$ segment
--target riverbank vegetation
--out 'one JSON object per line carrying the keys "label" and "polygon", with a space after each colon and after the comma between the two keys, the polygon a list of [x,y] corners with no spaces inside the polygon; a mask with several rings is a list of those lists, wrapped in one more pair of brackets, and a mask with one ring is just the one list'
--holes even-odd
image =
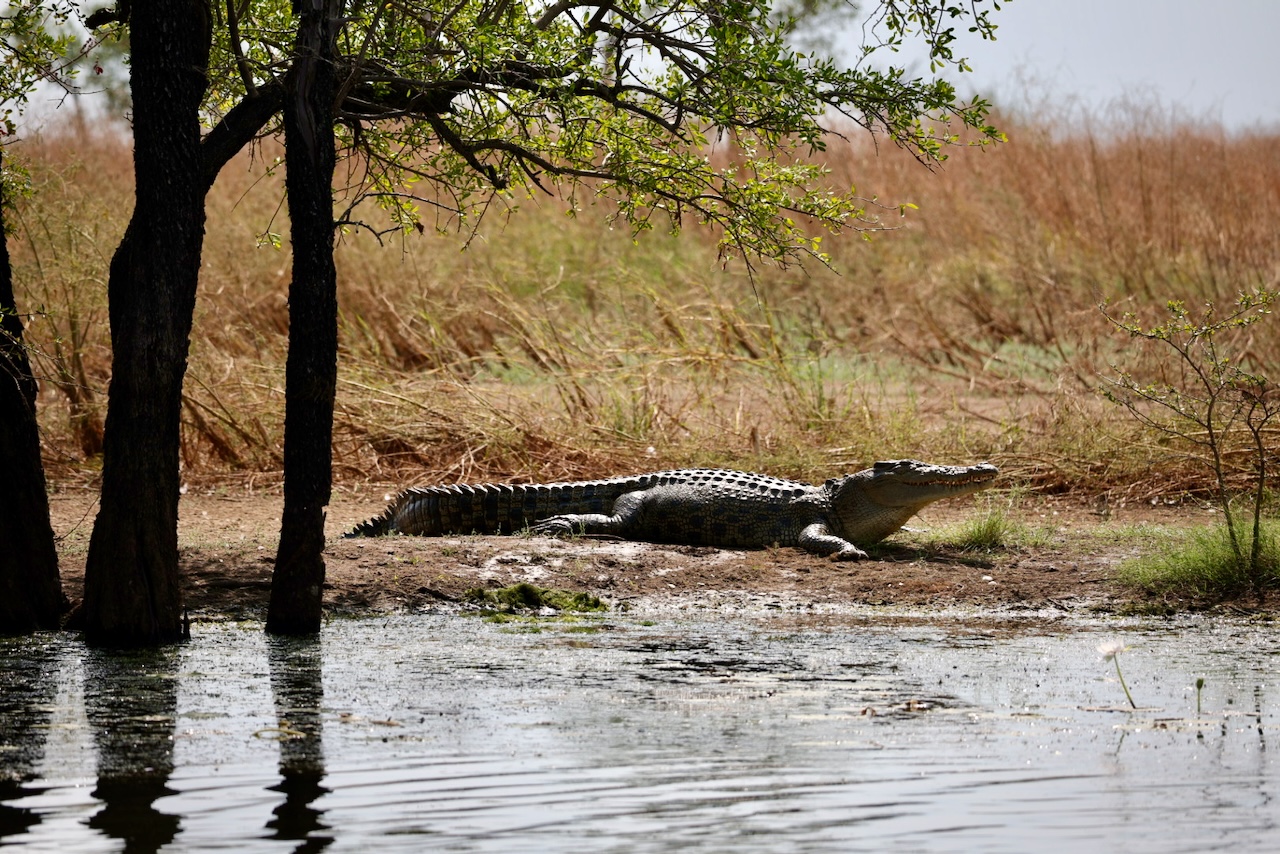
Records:
{"label": "riverbank vegetation", "polygon": [[[609,212],[579,197],[574,217],[563,198],[520,200],[515,214],[484,218],[475,234],[343,235],[339,248],[342,358],[335,443],[338,479],[408,482],[582,477],[655,466],[725,465],[818,479],[881,458],[910,456],[951,461],[993,459],[1019,486],[1100,496],[1101,502],[1174,501],[1210,493],[1213,478],[1184,447],[1143,427],[1097,393],[1115,362],[1142,377],[1144,357],[1099,314],[1098,304],[1155,318],[1169,299],[1230,304],[1241,291],[1276,286],[1280,249],[1270,226],[1280,212],[1280,162],[1273,134],[1228,134],[1214,125],[1167,120],[1154,108],[1100,119],[1002,117],[1010,141],[993,149],[962,150],[933,172],[896,149],[849,143],[827,152],[833,181],[879,201],[884,232],[826,239],[831,266],[786,269],[717,262],[714,235],[647,233],[638,239],[603,222]],[[37,308],[28,332],[41,376],[43,445],[53,481],[94,475],[110,364],[105,292],[106,264],[128,218],[128,147],[120,136],[65,127],[23,145],[36,190],[15,216],[14,257],[20,304]],[[288,260],[275,151],[264,147],[226,171],[213,191],[184,408],[183,461],[187,478],[271,478],[280,468]],[[1260,375],[1280,376],[1280,323],[1251,326],[1239,347]],[[1245,435],[1225,438],[1228,483],[1247,490],[1250,474]]]}
{"label": "riverbank vegetation", "polygon": [[[512,216],[486,218],[473,234],[343,235],[339,248],[342,353],[335,448],[339,481],[407,484],[495,479],[538,480],[587,477],[655,467],[721,464],[816,480],[884,458],[908,456],[950,462],[991,459],[1007,473],[1009,486],[1085,497],[1102,516],[1124,504],[1208,501],[1220,486],[1196,449],[1200,435],[1171,436],[1141,422],[1100,394],[1117,365],[1143,381],[1168,379],[1160,352],[1137,346],[1098,311],[1099,302],[1155,324],[1170,300],[1230,307],[1241,292],[1277,287],[1280,248],[1269,225],[1280,219],[1280,162],[1273,134],[1229,134],[1211,124],[1165,121],[1154,110],[1126,113],[1107,122],[1002,117],[1010,141],[993,150],[962,150],[933,172],[897,150],[850,144],[828,152],[833,178],[879,200],[884,232],[826,239],[832,268],[778,269],[717,262],[712,234],[631,234],[603,223],[608,212],[582,202],[574,217],[563,199],[525,200]],[[64,127],[23,145],[36,191],[14,216],[14,261],[20,304],[37,308],[27,331],[43,386],[39,411],[51,482],[92,480],[98,464],[109,360],[105,287],[107,262],[128,217],[128,148],[121,137]],[[183,463],[188,482],[279,479],[289,261],[274,150],[261,148],[226,172],[214,189],[184,404]],[[1222,564],[1172,549],[1130,568],[1121,579],[1160,595],[1177,588],[1215,597],[1253,583],[1231,584],[1235,567],[1187,581],[1187,564]],[[1269,317],[1220,339],[1256,376],[1280,377],[1280,323]],[[1220,437],[1227,491],[1249,492],[1256,481],[1256,441],[1244,428]],[[1272,471],[1280,454],[1280,431],[1268,423],[1260,447]]]}
{"label": "riverbank vegetation", "polygon": [[[1157,598],[1180,597],[1192,601],[1215,601],[1253,594],[1261,598],[1266,591],[1280,587],[1280,522],[1263,521],[1259,533],[1259,551],[1256,564],[1242,558],[1225,524],[1187,530],[1174,537],[1156,538],[1150,541],[1151,549],[1145,554],[1127,561],[1118,568],[1117,579],[1121,584]],[[1238,529],[1237,536],[1242,539],[1249,536],[1248,532]]]}

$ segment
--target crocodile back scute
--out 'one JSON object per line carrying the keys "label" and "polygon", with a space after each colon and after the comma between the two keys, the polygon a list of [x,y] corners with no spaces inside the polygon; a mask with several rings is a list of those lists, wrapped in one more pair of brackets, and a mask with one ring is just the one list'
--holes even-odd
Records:
{"label": "crocodile back scute", "polygon": [[717,469],[677,469],[607,479],[541,484],[490,484],[417,487],[406,490],[395,498],[384,513],[357,526],[347,536],[369,536],[395,532],[427,536],[470,533],[505,534],[523,530],[539,520],[566,514],[610,514],[619,495],[660,487],[687,488],[691,509],[698,500],[713,500],[715,496],[735,496],[767,502],[774,498],[784,501],[815,491],[815,486],[756,473]]}

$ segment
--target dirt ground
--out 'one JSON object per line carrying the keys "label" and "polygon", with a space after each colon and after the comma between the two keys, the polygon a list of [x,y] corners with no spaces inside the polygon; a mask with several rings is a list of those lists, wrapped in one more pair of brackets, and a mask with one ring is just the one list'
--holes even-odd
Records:
{"label": "dirt ground", "polygon": [[[872,560],[840,563],[787,548],[745,551],[587,539],[569,540],[519,536],[341,538],[343,531],[383,510],[390,488],[364,485],[337,490],[328,514],[326,605],[334,616],[410,611],[458,603],[467,589],[501,587],[524,581],[542,587],[593,593],[617,609],[792,609],[825,610],[880,605],[910,608],[1078,612],[1158,612],[1168,606],[1113,583],[1115,566],[1143,549],[1144,537],[1132,533],[1136,524],[1191,525],[1211,521],[1210,510],[1191,506],[1114,508],[1104,518],[1094,507],[1069,499],[1029,501],[1018,512],[1024,522],[1042,534],[1039,544],[981,554],[932,545],[918,534],[900,533],[872,551]],[[264,618],[283,498],[275,491],[256,491],[242,486],[189,490],[181,500],[179,534],[186,603],[193,618]],[[60,538],[63,585],[73,603],[80,596],[89,535],[96,512],[96,490],[62,490],[50,496],[55,529]],[[950,525],[978,511],[971,499],[933,505],[908,525],[923,530]]]}

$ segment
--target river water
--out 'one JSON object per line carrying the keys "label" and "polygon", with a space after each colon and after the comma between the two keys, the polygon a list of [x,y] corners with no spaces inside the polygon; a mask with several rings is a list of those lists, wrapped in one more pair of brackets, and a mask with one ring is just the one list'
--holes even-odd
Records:
{"label": "river water", "polygon": [[[497,624],[453,613],[331,622],[317,641],[271,641],[258,625],[196,624],[191,642],[158,652],[124,654],[89,650],[70,635],[0,641],[0,843],[34,851],[489,851],[498,852],[1083,851],[1272,851],[1280,847],[1277,683],[1280,637],[1271,625],[1224,621],[1100,622],[918,617],[886,611],[803,620],[789,614],[627,617]],[[1096,649],[1110,640],[1130,645],[1119,659],[1138,710],[1130,709],[1113,667]]]}

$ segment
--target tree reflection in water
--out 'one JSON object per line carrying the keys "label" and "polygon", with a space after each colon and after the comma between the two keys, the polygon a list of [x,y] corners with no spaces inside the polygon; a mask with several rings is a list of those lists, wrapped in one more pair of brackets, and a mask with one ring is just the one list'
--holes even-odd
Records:
{"label": "tree reflection in water", "polygon": [[62,659],[55,644],[46,644],[32,637],[7,642],[0,656],[3,660],[3,681],[0,685],[0,769],[0,846],[6,837],[25,833],[40,822],[39,813],[29,809],[2,803],[41,793],[44,789],[24,785],[36,776],[35,768],[43,757],[58,669]]}
{"label": "tree reflection in water", "polygon": [[282,781],[269,789],[284,794],[285,800],[273,812],[273,819],[266,824],[272,839],[301,841],[294,851],[311,852],[323,850],[333,842],[333,836],[316,834],[329,828],[322,821],[323,811],[311,806],[329,790],[322,785],[325,776],[321,710],[323,695],[321,644],[317,638],[270,638],[269,643],[270,678],[277,714],[283,734],[281,739],[279,769]]}
{"label": "tree reflection in water", "polygon": [[125,843],[122,850],[128,854],[156,851],[176,838],[181,828],[179,817],[158,811],[153,804],[160,798],[176,793],[167,785],[173,769],[173,754],[177,692],[178,646],[127,652],[89,649],[84,656],[85,709],[97,750],[98,781],[93,796],[104,802],[102,808],[87,821],[89,826]]}

